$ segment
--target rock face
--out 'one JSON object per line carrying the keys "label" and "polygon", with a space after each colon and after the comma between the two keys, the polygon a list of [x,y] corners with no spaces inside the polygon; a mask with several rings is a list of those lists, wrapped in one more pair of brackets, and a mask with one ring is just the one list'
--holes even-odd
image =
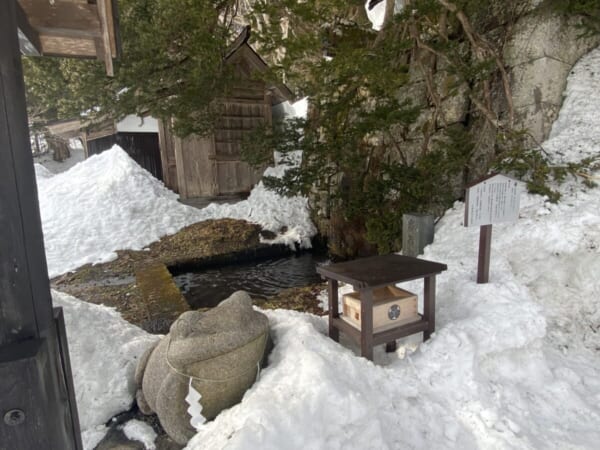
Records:
{"label": "rock face", "polygon": [[187,411],[189,404],[185,401],[190,383],[201,395],[202,415],[208,420],[212,419],[223,410],[239,402],[248,388],[254,383],[269,340],[268,318],[263,314],[253,310],[250,296],[242,291],[238,291],[208,312],[191,311],[183,313],[172,325],[169,333],[155,347],[148,350],[141,359],[136,371],[136,382],[138,386],[137,399],[140,410],[146,414],[156,413],[167,434],[178,443],[185,444],[196,432],[190,424],[191,418]]}
{"label": "rock face", "polygon": [[[600,34],[582,38],[581,17],[567,17],[552,13],[538,0],[520,0],[522,12],[514,21],[508,19],[505,2],[491,2],[491,10],[482,17],[472,16],[471,22],[478,33],[489,43],[500,60],[506,75],[514,119],[513,130],[527,132],[521,144],[525,147],[535,149],[548,137],[561,106],[568,76],[576,61],[600,44]],[[468,166],[448,182],[448,190],[456,200],[464,194],[464,185],[484,176],[501,149],[499,131],[479,109],[473,98],[484,99],[482,83],[476,78],[465,80],[456,76],[458,65],[416,47],[407,58],[409,82],[398,91],[398,98],[419,108],[420,114],[411,126],[390,129],[394,145],[387,145],[381,160],[392,163],[411,165],[425,152],[448,141],[448,129],[466,131],[475,145]],[[331,252],[342,258],[359,256],[364,246],[364,229],[338,219],[332,211],[323,206],[327,193],[320,192],[321,198],[313,201],[315,213],[313,218],[321,234],[328,238]],[[502,78],[497,75],[488,79],[490,116],[508,123],[510,109]],[[457,53],[467,55],[466,60],[475,60],[473,49],[466,40],[457,44]],[[447,205],[440,205],[440,210],[427,211],[437,215],[442,214]]]}

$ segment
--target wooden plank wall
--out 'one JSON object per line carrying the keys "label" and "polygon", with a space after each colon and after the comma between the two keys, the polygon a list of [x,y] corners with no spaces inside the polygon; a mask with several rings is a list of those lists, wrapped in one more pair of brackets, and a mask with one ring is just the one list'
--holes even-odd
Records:
{"label": "wooden plank wall", "polygon": [[270,97],[266,94],[265,85],[261,82],[246,80],[232,91],[232,97],[225,99],[222,103],[223,113],[217,124],[215,132],[215,150],[214,159],[216,163],[216,176],[219,194],[231,194],[250,191],[252,187],[260,180],[261,172],[253,169],[246,163],[241,160],[241,147],[244,137],[258,127],[271,123],[271,112]]}
{"label": "wooden plank wall", "polygon": [[160,119],[158,123],[159,133],[159,143],[161,158],[163,176],[163,180],[166,186],[175,192],[179,192],[177,172],[174,143],[173,137],[168,128],[168,124]]}
{"label": "wooden plank wall", "polygon": [[219,194],[216,182],[216,172],[214,160],[210,157],[214,155],[214,136],[204,137],[192,135],[183,139],[178,137],[174,137],[174,144],[179,191],[181,198],[190,198],[208,196],[215,196]]}
{"label": "wooden plank wall", "polygon": [[206,137],[192,136],[182,139],[173,135],[168,126],[164,125],[160,126],[161,152],[165,182],[172,190],[175,185],[182,198],[205,197],[249,192],[261,178],[262,170],[255,170],[241,160],[241,148],[244,137],[262,124],[272,125],[271,96],[263,81],[249,80],[252,69],[241,52],[235,63],[240,80],[239,84],[231,91],[228,97],[220,101],[221,115],[218,120],[213,135]]}

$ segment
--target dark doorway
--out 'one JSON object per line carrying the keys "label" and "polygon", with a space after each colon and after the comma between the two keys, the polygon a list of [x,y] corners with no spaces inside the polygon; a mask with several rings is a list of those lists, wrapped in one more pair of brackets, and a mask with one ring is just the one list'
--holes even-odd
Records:
{"label": "dark doorway", "polygon": [[119,133],[87,141],[88,153],[89,156],[100,153],[110,148],[116,143],[125,150],[132,159],[149,172],[156,178],[163,181],[161,158],[159,144],[158,133],[135,133],[119,132]]}

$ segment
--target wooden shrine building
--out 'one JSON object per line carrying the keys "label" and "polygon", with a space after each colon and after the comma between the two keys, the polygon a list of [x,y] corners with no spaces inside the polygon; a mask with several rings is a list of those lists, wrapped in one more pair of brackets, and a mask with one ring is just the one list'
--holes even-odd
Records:
{"label": "wooden shrine building", "polygon": [[239,81],[232,91],[230,96],[219,100],[222,113],[218,118],[214,133],[206,137],[192,135],[182,139],[170,132],[169,124],[161,123],[159,129],[163,179],[167,187],[179,193],[182,198],[211,197],[249,192],[260,178],[261,173],[253,169],[240,158],[241,143],[245,135],[261,125],[270,125],[272,121],[272,106],[294,99],[291,92],[284,84],[268,85],[264,82],[253,79],[252,74],[265,72],[268,68],[267,64],[248,43],[251,28],[247,26],[232,44],[225,58],[226,64],[232,64]]}

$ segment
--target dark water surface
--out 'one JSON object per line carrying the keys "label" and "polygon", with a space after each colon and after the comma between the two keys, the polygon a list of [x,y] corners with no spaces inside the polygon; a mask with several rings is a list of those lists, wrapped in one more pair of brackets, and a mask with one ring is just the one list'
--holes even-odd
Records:
{"label": "dark water surface", "polygon": [[191,308],[213,307],[236,291],[245,289],[253,298],[266,298],[275,295],[286,288],[306,286],[324,281],[316,272],[316,265],[325,262],[327,257],[310,253],[261,260],[248,263],[230,265],[181,274],[174,277],[175,282],[182,291]]}

